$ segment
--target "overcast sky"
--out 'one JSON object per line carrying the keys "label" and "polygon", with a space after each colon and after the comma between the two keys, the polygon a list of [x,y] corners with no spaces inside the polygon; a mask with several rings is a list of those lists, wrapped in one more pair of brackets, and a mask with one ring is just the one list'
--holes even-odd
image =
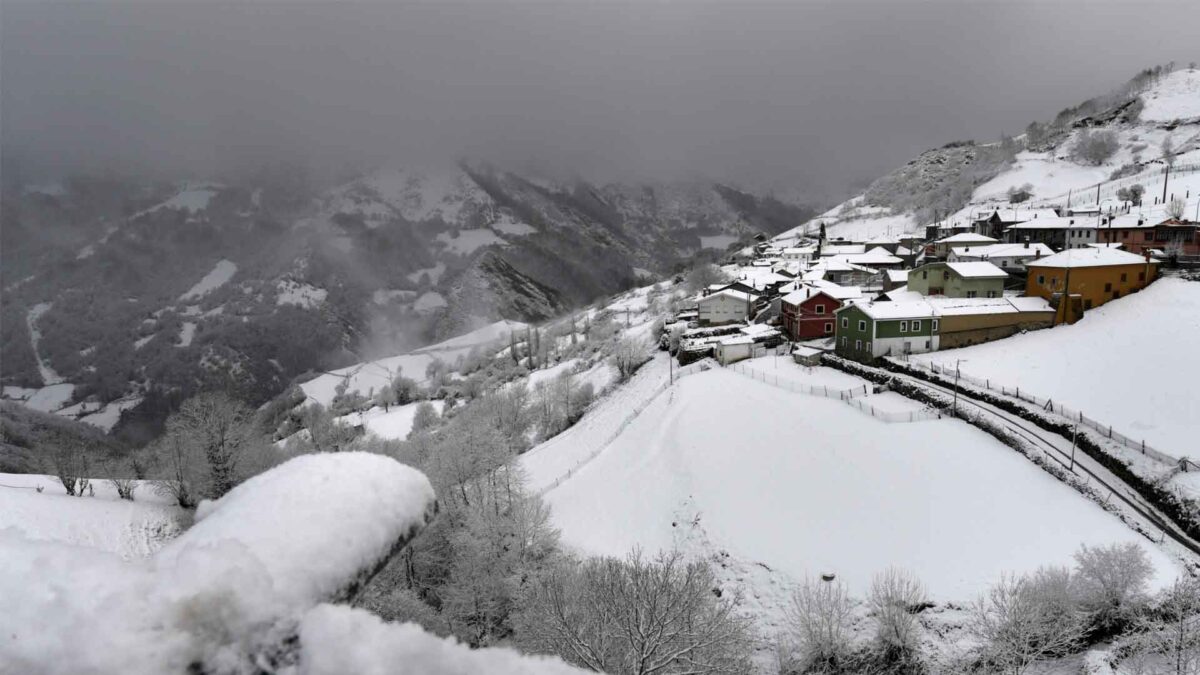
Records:
{"label": "overcast sky", "polygon": [[992,139],[1115,87],[1146,65],[1199,59],[1196,2],[1039,1],[713,2],[428,2],[424,3],[262,2],[21,3],[4,0],[0,13],[0,138],[5,152],[50,169],[115,166],[200,175],[274,158],[300,159],[330,167],[390,160],[423,165],[466,155],[603,179],[702,175],[778,186],[818,186],[839,192],[904,162],[920,150],[960,138]]}

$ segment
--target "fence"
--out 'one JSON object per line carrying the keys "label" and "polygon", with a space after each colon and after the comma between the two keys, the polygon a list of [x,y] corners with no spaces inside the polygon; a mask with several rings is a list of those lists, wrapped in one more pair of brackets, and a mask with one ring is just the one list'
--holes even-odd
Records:
{"label": "fence", "polygon": [[943,416],[937,412],[926,410],[900,411],[886,411],[876,407],[865,398],[872,393],[870,384],[843,390],[833,389],[823,385],[808,385],[798,382],[781,379],[775,374],[771,374],[751,368],[743,363],[736,363],[727,368],[751,378],[792,392],[839,400],[862,412],[887,423],[904,423],[935,419],[939,419]]}
{"label": "fence", "polygon": [[560,485],[573,475],[575,471],[592,461],[637,419],[646,407],[677,380],[683,377],[713,368],[715,364],[711,359],[705,359],[684,367],[675,369],[670,373],[665,374],[660,383],[652,390],[629,413],[625,415],[612,432],[608,434],[593,448],[570,468],[547,485],[537,490],[537,495],[542,496]]}
{"label": "fence", "polygon": [[[1112,197],[1122,188],[1137,184],[1145,184],[1149,181],[1156,181],[1166,173],[1166,167],[1114,180],[1107,181],[1076,189],[1050,197],[1043,197],[1036,200],[1037,204],[1046,204],[1064,202],[1068,197],[1080,199],[1079,204],[1092,203],[1088,200],[1097,197],[1097,187],[1099,187],[1099,198]],[[1200,171],[1200,164],[1184,164],[1170,168],[1170,176],[1183,175]],[[1154,196],[1153,185],[1146,184],[1146,193],[1151,202]]]}
{"label": "fence", "polygon": [[[1200,468],[1198,464],[1186,458],[1179,458],[1156,449],[1145,443],[1144,439],[1134,439],[1118,432],[1110,425],[1088,417],[1081,412],[1070,407],[1033,394],[1018,387],[1009,387],[999,383],[994,384],[989,380],[960,373],[956,377],[961,381],[986,390],[1015,398],[1038,406],[1045,410],[1059,415],[1077,423],[1082,427],[1090,428],[1105,437],[1133,450],[1164,463],[1180,466],[1188,464],[1195,468]],[[910,360],[906,357],[892,358],[911,367],[949,378],[955,378],[955,369],[931,363],[927,364]]]}

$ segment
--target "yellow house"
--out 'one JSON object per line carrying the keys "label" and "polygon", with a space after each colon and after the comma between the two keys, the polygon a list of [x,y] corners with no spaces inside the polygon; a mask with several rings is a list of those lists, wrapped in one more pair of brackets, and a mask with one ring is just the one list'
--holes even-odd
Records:
{"label": "yellow house", "polygon": [[[1055,323],[1074,323],[1088,310],[1132,292],[1138,291],[1153,281],[1157,273],[1157,261],[1113,248],[1089,248],[1068,250],[1025,263],[1028,271],[1026,295],[1041,297],[1051,301],[1056,307]],[[1068,303],[1060,301],[1065,288],[1069,298]]]}

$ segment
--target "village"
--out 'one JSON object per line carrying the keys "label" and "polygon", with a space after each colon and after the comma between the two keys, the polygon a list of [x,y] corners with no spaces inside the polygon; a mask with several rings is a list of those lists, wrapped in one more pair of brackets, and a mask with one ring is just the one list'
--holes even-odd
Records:
{"label": "village", "polygon": [[789,240],[758,238],[754,244],[736,252],[712,276],[722,279],[698,290],[665,328],[659,345],[677,355],[681,366],[710,356],[723,365],[786,349],[798,364],[817,365],[826,352],[860,362],[968,346],[998,340],[1017,334],[1077,322],[1090,310],[1144,289],[1165,271],[1200,268],[1200,223],[1180,218],[1157,218],[1094,205],[1074,208],[977,207],[969,219],[928,226],[923,234],[872,237],[861,241],[826,237],[823,223],[815,236],[797,235]]}

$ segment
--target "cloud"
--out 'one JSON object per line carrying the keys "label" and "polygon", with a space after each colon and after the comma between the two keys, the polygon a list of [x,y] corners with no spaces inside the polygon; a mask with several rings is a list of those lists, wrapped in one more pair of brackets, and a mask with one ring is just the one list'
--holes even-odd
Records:
{"label": "cloud", "polygon": [[838,191],[897,165],[922,149],[959,138],[995,138],[1119,84],[1139,69],[1162,61],[1192,59],[1188,2],[1105,2],[1100,10],[1075,2],[879,2],[718,3],[713,2],[613,3],[535,2],[259,3],[5,3],[0,28],[0,136],[5,154],[51,172],[102,167],[208,174],[268,161],[300,159],[327,170],[389,160],[412,164],[443,162],[465,155],[607,180],[695,175]]}

